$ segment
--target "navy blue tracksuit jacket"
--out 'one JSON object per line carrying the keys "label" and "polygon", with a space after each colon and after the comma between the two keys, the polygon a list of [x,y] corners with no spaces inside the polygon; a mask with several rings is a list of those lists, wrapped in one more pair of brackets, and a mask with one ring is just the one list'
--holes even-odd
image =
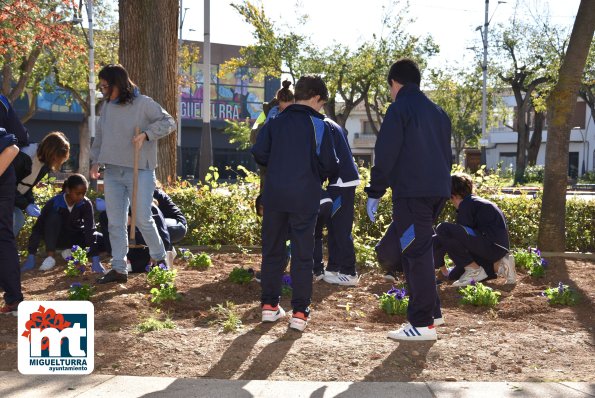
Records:
{"label": "navy blue tracksuit jacket", "polygon": [[266,181],[263,193],[263,205],[266,210],[306,214],[317,213],[319,208],[321,181],[327,178],[331,178],[337,174],[339,165],[330,135],[322,133],[322,138],[318,140],[315,128],[316,119],[323,123],[324,116],[306,105],[294,104],[289,106],[275,118],[266,123],[262,128],[251,151],[257,163],[267,167]]}

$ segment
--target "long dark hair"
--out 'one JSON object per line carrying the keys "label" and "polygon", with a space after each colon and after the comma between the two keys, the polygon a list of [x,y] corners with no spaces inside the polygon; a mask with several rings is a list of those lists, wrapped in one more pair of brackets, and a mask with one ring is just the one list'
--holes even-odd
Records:
{"label": "long dark hair", "polygon": [[121,64],[110,64],[103,67],[99,73],[97,78],[104,80],[112,87],[117,87],[119,91],[118,103],[123,104],[132,103],[138,89],[134,82],[132,82],[126,69]]}

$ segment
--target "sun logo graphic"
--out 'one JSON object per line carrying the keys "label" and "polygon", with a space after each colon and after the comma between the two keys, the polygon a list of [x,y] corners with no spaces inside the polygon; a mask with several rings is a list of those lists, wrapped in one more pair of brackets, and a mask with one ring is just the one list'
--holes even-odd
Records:
{"label": "sun logo graphic", "polygon": [[94,368],[94,308],[92,303],[87,301],[23,301],[18,307],[18,369],[23,374],[90,374]]}

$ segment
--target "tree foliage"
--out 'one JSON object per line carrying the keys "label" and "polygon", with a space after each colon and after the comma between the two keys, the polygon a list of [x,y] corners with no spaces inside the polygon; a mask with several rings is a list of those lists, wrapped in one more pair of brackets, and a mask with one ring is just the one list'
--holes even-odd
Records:
{"label": "tree foliage", "polygon": [[[343,127],[354,108],[363,103],[373,128],[378,129],[387,106],[390,101],[386,80],[386,75],[391,64],[399,58],[410,57],[418,61],[421,67],[425,66],[427,57],[437,52],[437,47],[430,38],[421,38],[407,33],[404,28],[407,23],[407,8],[398,8],[399,1],[390,1],[384,12],[381,24],[383,35],[374,37],[355,48],[337,43],[327,47],[320,48],[312,44],[309,37],[295,34],[296,27],[288,27],[289,33],[283,31],[267,17],[262,6],[258,7],[248,0],[233,6],[254,29],[254,37],[257,43],[241,50],[241,56],[231,60],[224,65],[221,73],[243,66],[252,66],[260,69],[259,77],[289,75],[295,82],[301,75],[314,73],[322,75],[329,90],[330,98],[325,107],[325,113]],[[302,16],[296,19],[296,25],[306,24],[308,16]]]}
{"label": "tree foliage", "polygon": [[[457,164],[464,148],[470,146],[477,146],[481,133],[481,110],[482,92],[481,71],[476,69],[468,71],[461,68],[457,69],[430,72],[432,87],[428,94],[431,99],[444,109],[451,119],[452,129],[452,141],[455,152]],[[492,110],[494,106],[488,106],[488,110]]]}
{"label": "tree foliage", "polygon": [[75,58],[85,51],[85,46],[82,45],[72,24],[72,17],[76,11],[76,7],[71,0],[4,0],[2,4],[2,13],[0,13],[0,61],[2,77],[2,83],[1,92],[13,101],[22,96],[26,90],[29,91],[29,113],[22,119],[27,120],[36,112],[36,96],[40,89],[42,80],[47,76],[51,66],[50,52],[59,52],[67,58]]}

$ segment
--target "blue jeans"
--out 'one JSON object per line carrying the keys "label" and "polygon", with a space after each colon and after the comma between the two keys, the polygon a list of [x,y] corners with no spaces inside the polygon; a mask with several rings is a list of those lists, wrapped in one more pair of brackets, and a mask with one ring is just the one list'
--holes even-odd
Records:
{"label": "blue jeans", "polygon": [[14,207],[13,218],[13,233],[15,237],[15,239],[17,238],[20,231],[23,227],[26,221],[25,216],[23,212],[20,208],[16,207]]}
{"label": "blue jeans", "polygon": [[[126,255],[128,251],[128,235],[127,231],[128,211],[131,200],[133,185],[133,168],[111,165],[106,165],[104,177],[104,189],[109,232],[112,251],[112,269],[126,275]],[[140,230],[149,250],[150,256],[156,260],[163,260],[166,256],[166,252],[151,213],[151,206],[156,180],[154,170],[139,170],[136,215],[136,227]]]}

